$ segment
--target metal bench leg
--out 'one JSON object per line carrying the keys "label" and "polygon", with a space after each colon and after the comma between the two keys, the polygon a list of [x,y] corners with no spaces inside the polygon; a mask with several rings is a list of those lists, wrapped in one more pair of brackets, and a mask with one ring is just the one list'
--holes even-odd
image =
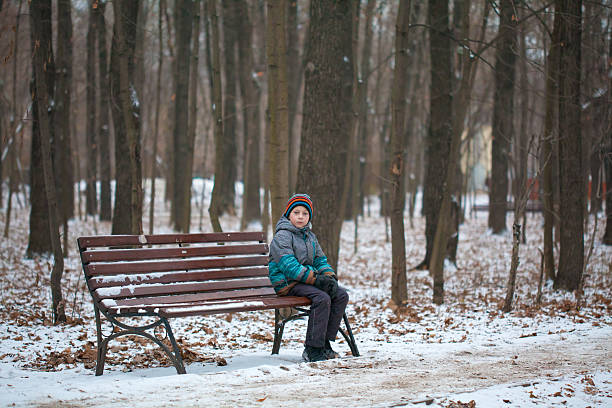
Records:
{"label": "metal bench leg", "polygon": [[280,314],[279,309],[275,309],[275,326],[274,341],[273,345],[272,354],[278,354],[280,347],[284,329],[285,321],[281,318]]}
{"label": "metal bench leg", "polygon": [[186,374],[186,370],[183,363],[180,349],[177,344],[170,326],[168,320],[164,318],[162,318],[164,324],[167,332],[168,337],[172,345],[175,358],[171,359],[176,369],[178,374]]}
{"label": "metal bench leg", "polygon": [[350,348],[351,352],[354,357],[358,357],[360,356],[350,325],[347,317],[344,313],[343,318],[347,332],[346,334],[341,328],[340,331],[341,333],[347,342]]}
{"label": "metal bench leg", "polygon": [[97,351],[96,368],[95,375],[100,377],[103,373],[104,367],[107,350],[108,339],[102,339],[101,325],[100,314],[99,309],[94,305],[95,316],[96,320],[97,336]]}

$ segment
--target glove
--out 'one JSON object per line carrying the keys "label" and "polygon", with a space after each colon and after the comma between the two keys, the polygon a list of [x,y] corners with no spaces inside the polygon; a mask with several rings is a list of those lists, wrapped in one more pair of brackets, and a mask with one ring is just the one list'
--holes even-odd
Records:
{"label": "glove", "polygon": [[315,281],[314,286],[323,291],[327,293],[332,299],[336,296],[338,285],[337,281],[333,278],[329,276],[323,275],[318,275]]}

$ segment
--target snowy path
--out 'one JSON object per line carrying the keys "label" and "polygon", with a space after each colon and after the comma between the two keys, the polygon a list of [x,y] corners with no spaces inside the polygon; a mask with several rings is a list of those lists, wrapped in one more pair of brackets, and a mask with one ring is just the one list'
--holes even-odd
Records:
{"label": "snowy path", "polygon": [[[71,407],[106,406],[158,407],[163,406],[261,406],[265,407],[290,406],[328,407],[333,406],[425,406],[424,401],[433,399],[437,403],[444,397],[491,387],[487,393],[488,398],[495,398],[495,386],[503,385],[497,393],[498,403],[507,398],[507,406],[520,406],[519,394],[528,394],[535,384],[552,381],[558,391],[564,385],[562,377],[606,372],[596,405],[612,406],[612,387],[609,373],[612,368],[612,327],[606,326],[582,331],[521,338],[501,344],[486,343],[476,346],[468,343],[434,344],[378,344],[373,342],[362,345],[362,358],[348,358],[322,363],[296,363],[296,349],[276,357],[244,354],[229,361],[229,365],[216,372],[187,374],[182,376],[170,375],[172,369],[150,369],[127,373],[110,373],[98,378],[84,373],[57,382],[55,387],[38,391],[33,383],[30,390],[13,388],[16,406],[67,406]],[[525,400],[537,404],[537,395]],[[144,378],[139,375],[158,375],[153,378]],[[193,365],[188,371],[198,371]]]}

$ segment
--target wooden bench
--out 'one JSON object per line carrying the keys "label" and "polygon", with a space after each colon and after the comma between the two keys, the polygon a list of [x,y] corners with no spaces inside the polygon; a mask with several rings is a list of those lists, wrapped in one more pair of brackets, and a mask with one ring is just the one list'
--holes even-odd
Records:
{"label": "wooden bench", "polygon": [[[308,316],[310,300],[306,297],[276,296],[268,277],[268,248],[262,232],[233,232],[223,233],[88,236],[77,239],[87,286],[93,299],[97,333],[97,354],[96,375],[102,375],[109,341],[123,335],[138,335],[148,338],[162,348],[180,374],[186,373],[180,349],[169,324],[169,318],[274,309],[275,314],[274,342],[271,354],[278,354],[285,324],[290,321]],[[340,330],[355,357],[359,354],[346,314],[342,317],[347,331]],[[172,350],[159,337],[155,329],[164,326]],[[112,327],[108,335],[102,333],[102,315]],[[280,313],[281,308],[294,308],[295,313],[285,316]],[[134,324],[143,319],[141,325]]]}

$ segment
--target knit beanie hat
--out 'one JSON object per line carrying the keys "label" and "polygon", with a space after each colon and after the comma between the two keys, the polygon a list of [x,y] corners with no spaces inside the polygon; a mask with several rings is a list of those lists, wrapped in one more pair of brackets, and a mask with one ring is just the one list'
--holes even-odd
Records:
{"label": "knit beanie hat", "polygon": [[284,216],[288,218],[292,210],[297,206],[302,206],[306,208],[309,214],[309,222],[312,221],[313,215],[313,205],[310,197],[306,194],[295,194],[288,200],[284,214]]}

